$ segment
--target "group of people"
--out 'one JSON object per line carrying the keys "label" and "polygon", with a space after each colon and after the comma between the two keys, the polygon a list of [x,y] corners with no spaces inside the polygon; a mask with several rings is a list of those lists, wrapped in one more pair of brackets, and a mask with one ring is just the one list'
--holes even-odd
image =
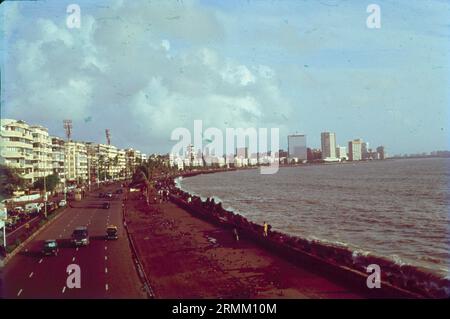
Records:
{"label": "group of people", "polygon": [[159,201],[160,203],[164,202],[168,202],[170,198],[170,194],[171,190],[174,186],[174,183],[172,178],[165,178],[163,179],[157,180],[155,184],[155,188],[157,192]]}

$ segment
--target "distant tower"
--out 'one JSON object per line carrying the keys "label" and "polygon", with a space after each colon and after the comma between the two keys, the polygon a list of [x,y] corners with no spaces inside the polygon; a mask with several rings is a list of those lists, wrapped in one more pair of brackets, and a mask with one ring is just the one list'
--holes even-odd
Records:
{"label": "distant tower", "polygon": [[66,133],[67,141],[70,141],[71,136],[72,132],[72,120],[66,119],[67,120],[63,120],[65,132]]}
{"label": "distant tower", "polygon": [[108,146],[109,145],[111,145],[111,138],[110,131],[109,129],[105,129],[105,132]]}

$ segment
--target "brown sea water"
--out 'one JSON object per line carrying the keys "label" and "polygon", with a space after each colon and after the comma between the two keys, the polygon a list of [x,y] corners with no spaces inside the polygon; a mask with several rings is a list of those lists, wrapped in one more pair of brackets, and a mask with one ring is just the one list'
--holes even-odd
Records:
{"label": "brown sea water", "polygon": [[257,169],[195,176],[183,179],[180,184],[183,189],[203,197],[214,197],[222,202],[224,208],[232,210],[257,223],[268,222],[276,230],[309,239],[315,239],[327,243],[343,245],[355,251],[368,252],[390,259],[396,263],[413,265],[443,277],[449,277],[450,247],[450,159],[430,158],[363,162],[352,164],[311,165],[298,167],[282,168],[275,175],[261,175]]}

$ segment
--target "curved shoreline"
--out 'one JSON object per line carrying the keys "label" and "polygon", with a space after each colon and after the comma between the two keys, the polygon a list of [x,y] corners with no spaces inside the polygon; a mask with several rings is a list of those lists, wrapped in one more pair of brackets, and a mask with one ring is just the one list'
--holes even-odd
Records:
{"label": "curved shoreline", "polygon": [[[268,238],[263,237],[262,226],[252,222],[240,215],[222,208],[221,203],[216,203],[209,201],[204,201],[198,196],[193,195],[176,187],[172,193],[172,201],[196,216],[223,227],[233,227],[238,229],[240,233],[268,249],[273,253],[280,254],[296,263],[313,265],[327,273],[343,276],[353,285],[364,285],[368,275],[366,271],[367,266],[373,264],[379,265],[382,271],[382,288],[381,295],[412,298],[448,298],[450,294],[450,280],[438,276],[411,265],[400,265],[384,257],[363,253],[343,247],[314,240],[310,240],[276,231],[271,231]],[[181,174],[175,177],[189,177],[197,175],[237,170],[223,169],[225,170],[200,171]],[[192,202],[188,202],[188,198],[192,198]]]}

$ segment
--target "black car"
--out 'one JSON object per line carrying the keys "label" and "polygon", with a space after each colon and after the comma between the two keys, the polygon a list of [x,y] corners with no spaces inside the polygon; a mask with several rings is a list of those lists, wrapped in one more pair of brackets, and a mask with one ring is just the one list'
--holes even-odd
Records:
{"label": "black car", "polygon": [[110,207],[110,203],[108,202],[104,202],[102,205],[103,209],[109,209]]}
{"label": "black car", "polygon": [[122,194],[123,192],[123,190],[121,189],[117,189],[115,193],[118,194]]}
{"label": "black car", "polygon": [[73,231],[71,240],[74,245],[77,246],[81,245],[82,246],[87,246],[89,243],[89,236],[87,227],[81,226],[83,227],[78,227]]}
{"label": "black car", "polygon": [[118,238],[118,230],[116,226],[112,225],[111,225],[107,227],[106,232],[106,239],[109,240],[117,240]]}
{"label": "black car", "polygon": [[43,244],[43,246],[42,253],[46,256],[51,256],[49,255],[57,256],[58,252],[58,245],[56,241],[57,240],[51,239],[49,240],[45,240]]}
{"label": "black car", "polygon": [[100,198],[104,198],[105,196],[105,194],[101,192],[98,194],[99,199]]}

